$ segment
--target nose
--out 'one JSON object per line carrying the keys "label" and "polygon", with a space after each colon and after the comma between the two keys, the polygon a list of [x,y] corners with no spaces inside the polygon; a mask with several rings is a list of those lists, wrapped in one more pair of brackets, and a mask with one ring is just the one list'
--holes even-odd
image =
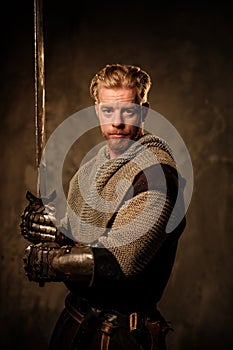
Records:
{"label": "nose", "polygon": [[124,121],[123,117],[121,113],[121,111],[115,111],[114,116],[113,114],[112,125],[113,126],[117,128],[122,128],[124,125]]}

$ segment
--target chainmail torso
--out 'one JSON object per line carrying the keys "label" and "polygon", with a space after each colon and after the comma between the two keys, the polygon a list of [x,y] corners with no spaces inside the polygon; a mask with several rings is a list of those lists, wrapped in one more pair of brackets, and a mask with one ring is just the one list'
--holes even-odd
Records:
{"label": "chainmail torso", "polygon": [[156,177],[150,176],[146,184],[140,184],[142,191],[138,190],[135,196],[134,180],[146,169],[153,169],[154,166],[167,165],[175,170],[176,166],[170,149],[164,141],[157,137],[147,133],[138,142],[134,142],[130,148],[119,158],[110,161],[108,156],[107,147],[103,147],[93,159],[80,168],[71,181],[68,198],[69,207],[68,214],[73,237],[78,242],[96,247],[105,247],[115,256],[125,276],[132,276],[143,270],[159,249],[168,236],[165,232],[165,228],[170,217],[174,203],[167,194],[166,187],[166,178],[164,177],[163,186],[156,187]]}

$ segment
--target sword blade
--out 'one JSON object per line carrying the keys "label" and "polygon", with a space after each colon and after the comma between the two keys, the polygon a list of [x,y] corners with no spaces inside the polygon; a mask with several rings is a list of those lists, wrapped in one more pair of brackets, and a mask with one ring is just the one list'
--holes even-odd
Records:
{"label": "sword blade", "polygon": [[[43,0],[34,0],[34,79],[35,87],[34,85],[35,93],[35,126],[36,148],[36,165],[39,171],[40,164],[44,147],[46,142],[45,137],[45,79],[44,56],[44,47],[43,24]],[[37,189],[37,193],[39,194],[40,182],[38,177]]]}

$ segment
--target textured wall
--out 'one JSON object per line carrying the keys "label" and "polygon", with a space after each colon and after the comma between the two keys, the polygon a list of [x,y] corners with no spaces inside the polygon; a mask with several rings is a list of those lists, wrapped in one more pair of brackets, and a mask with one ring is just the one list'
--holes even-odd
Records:
{"label": "textured wall", "polygon": [[[114,6],[102,1],[92,7],[88,4],[77,5],[75,1],[61,2],[50,1],[45,6],[46,103],[47,113],[47,136],[51,133],[61,121],[75,112],[92,104],[89,96],[88,85],[94,73],[106,63],[121,62],[139,64],[151,73],[153,83],[150,99],[152,108],[162,114],[177,128],[188,148],[192,159],[195,179],[192,201],[187,214],[187,227],[180,242],[176,261],[171,278],[159,306],[166,317],[173,323],[175,331],[168,336],[169,350],[203,350],[207,348],[227,350],[233,347],[232,327],[233,323],[232,308],[233,292],[232,268],[233,258],[232,219],[232,182],[230,176],[232,169],[232,146],[231,142],[232,126],[232,33],[230,12],[223,4],[218,6],[193,4],[188,6],[181,3],[172,6],[157,4],[153,10],[146,1],[141,8],[138,3],[118,1]],[[22,255],[27,244],[20,235],[18,226],[21,213],[26,204],[25,193],[27,189],[35,192],[37,172],[35,166],[33,60],[33,1],[29,4],[12,1],[1,12],[1,102],[0,106],[1,134],[1,256],[0,265],[1,269],[0,312],[1,316],[0,345],[2,349],[45,349],[53,325],[62,307],[66,289],[60,283],[48,284],[43,288],[27,281],[22,266]]]}

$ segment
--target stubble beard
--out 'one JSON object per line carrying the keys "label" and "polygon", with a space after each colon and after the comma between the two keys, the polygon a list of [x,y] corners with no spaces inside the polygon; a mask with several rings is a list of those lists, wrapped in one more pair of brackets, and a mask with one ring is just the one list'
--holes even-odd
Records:
{"label": "stubble beard", "polygon": [[108,139],[107,142],[109,149],[115,153],[116,154],[120,155],[124,153],[130,146],[132,144],[133,140],[125,138],[119,138],[121,139],[115,138],[110,138],[112,139]]}
{"label": "stubble beard", "polygon": [[129,147],[141,137],[143,133],[141,128],[138,128],[137,132],[135,134],[132,138],[106,138],[109,149],[117,155],[121,155],[122,154],[129,149]]}

